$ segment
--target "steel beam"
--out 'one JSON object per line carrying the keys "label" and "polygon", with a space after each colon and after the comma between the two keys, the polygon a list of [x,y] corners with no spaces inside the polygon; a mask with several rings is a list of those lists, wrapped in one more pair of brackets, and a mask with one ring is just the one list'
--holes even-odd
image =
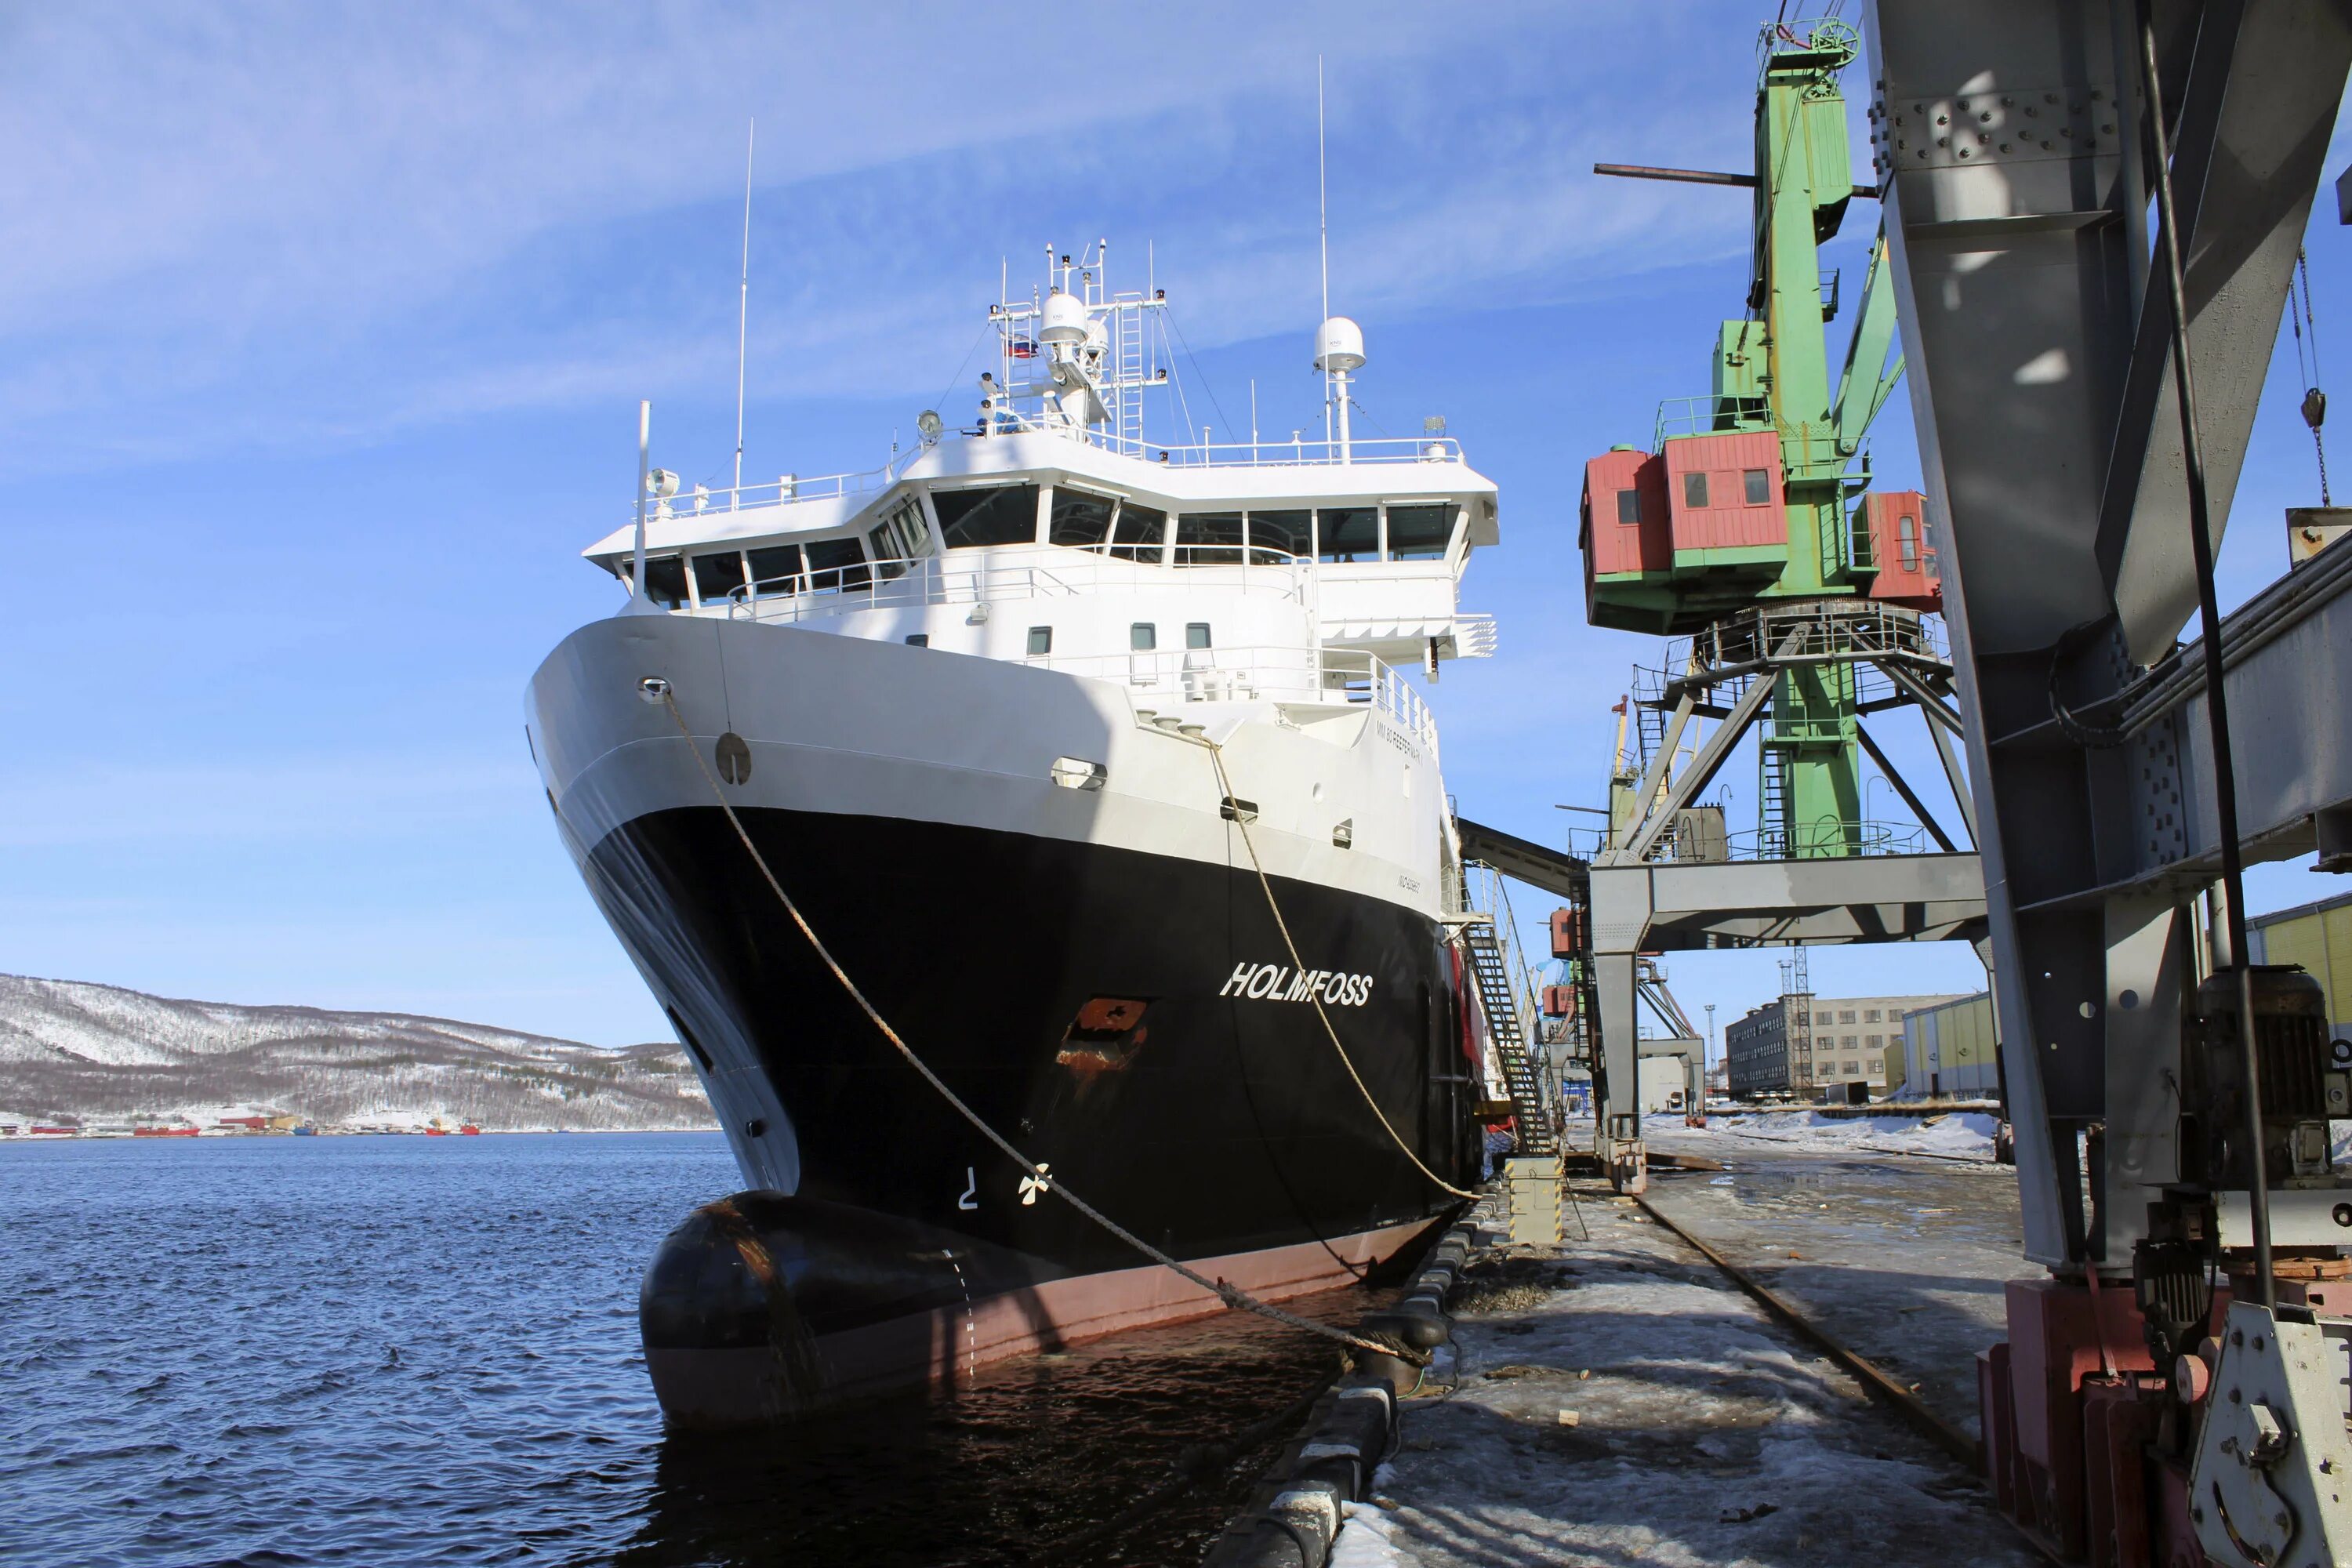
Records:
{"label": "steel beam", "polygon": [[[1770,696],[1776,681],[1759,674],[1709,737],[1679,778],[1675,779],[1664,802],[1654,802],[1647,792],[1638,799],[1644,814],[1624,844],[1607,857],[1612,863],[1640,862],[1680,810],[1707,786]],[[1685,717],[1690,697],[1686,692],[1676,710],[1677,719]],[[1672,740],[1660,752],[1661,760],[1672,757]],[[1649,792],[1656,789],[1645,773],[1644,784]]]}
{"label": "steel beam", "polygon": [[1590,863],[1566,851],[1550,848],[1465,818],[1455,819],[1462,860],[1486,863],[1503,874],[1564,900],[1581,900],[1588,893]]}
{"label": "steel beam", "polygon": [[[2174,111],[2172,182],[2179,221],[2211,537],[2218,552],[2280,325],[2280,306],[2305,231],[2352,49],[2352,35],[2340,7],[2264,1],[2208,0],[2179,66],[2186,80],[2165,93]],[[2196,583],[2181,542],[2189,527],[2187,487],[2173,374],[2168,306],[2162,290],[2147,290],[2139,301],[2099,510],[2095,547],[2132,662],[2145,664],[2163,654],[2196,606]]]}
{"label": "steel beam", "polygon": [[1957,853],[1957,847],[1868,731],[1857,720],[1855,726],[1857,739],[1874,764],[1944,853]]}
{"label": "steel beam", "polygon": [[1980,862],[1976,855],[1958,854],[1734,862],[1596,866],[1590,869],[1594,949],[1599,952],[1659,952],[1750,946],[1976,939],[1982,934],[1985,910]]}
{"label": "steel beam", "polygon": [[[2131,1237],[2158,1158],[2158,1089],[2176,1053],[2182,972],[2174,909],[2215,865],[2211,778],[2191,671],[2176,663],[2144,681],[2136,667],[2164,652],[2195,600],[2163,294],[2146,289],[2147,177],[2133,5],[2096,0],[2053,7],[2036,0],[1877,0],[1871,26],[1874,136],[1913,404],[1951,634],[1995,968],[1993,984],[2017,1151],[2028,1256],[2057,1267],[2115,1255]],[[2352,57],[2352,13],[2323,0],[2155,0],[2172,136],[2205,463],[2217,539],[2242,464],[2287,282]],[[2253,853],[2290,853],[2316,840],[2314,824],[2352,799],[2352,760],[2345,745],[2352,620],[2337,593],[2289,580],[2257,639],[2250,606],[2231,620],[2249,647],[2229,680],[2245,836]],[[2083,1211],[2078,1139],[2107,1128],[2097,1215]],[[2091,718],[2057,719],[2057,700]]]}

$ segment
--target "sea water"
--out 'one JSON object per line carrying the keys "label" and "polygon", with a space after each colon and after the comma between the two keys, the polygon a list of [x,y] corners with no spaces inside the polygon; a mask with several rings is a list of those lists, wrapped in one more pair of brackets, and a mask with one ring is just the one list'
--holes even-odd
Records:
{"label": "sea water", "polygon": [[[965,1564],[1188,1563],[1245,1500],[1265,1449],[1105,1542],[1054,1550],[1162,1482],[1186,1446],[1220,1441],[1290,1404],[1329,1376],[1329,1343],[1239,1313],[1139,1332],[988,1368],[951,1402],[908,1398],[772,1431],[702,1436],[666,1434],[643,1364],[635,1310],[639,1275],[669,1226],[740,1181],[717,1134],[550,1134],[467,1137],[274,1137],[0,1143],[0,1563],[33,1564],[560,1563]],[[1364,1309],[1361,1296],[1320,1297],[1313,1311],[1339,1321]]]}

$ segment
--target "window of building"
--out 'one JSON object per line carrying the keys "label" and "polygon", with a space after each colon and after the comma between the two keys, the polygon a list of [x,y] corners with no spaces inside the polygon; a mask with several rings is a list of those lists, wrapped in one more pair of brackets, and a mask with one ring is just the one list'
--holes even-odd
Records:
{"label": "window of building", "polygon": [[1689,472],[1683,476],[1684,505],[1692,508],[1706,508],[1709,505],[1707,475],[1704,472]]}
{"label": "window of building", "polygon": [[1313,555],[1312,512],[1304,510],[1250,512],[1247,521],[1248,538],[1253,563],[1272,563],[1285,557],[1309,558]]}
{"label": "window of building", "polygon": [[1636,489],[1626,489],[1617,491],[1617,520],[1621,525],[1636,526],[1644,521],[1641,492]]}
{"label": "window of building", "polygon": [[[684,607],[688,597],[686,567],[682,558],[675,554],[646,557],[645,576],[646,595],[653,600],[673,609]],[[634,560],[632,556],[624,558],[621,574],[625,583],[634,583]]]}
{"label": "window of building", "polygon": [[1746,469],[1743,474],[1744,496],[1745,504],[1751,506],[1764,505],[1769,501],[1769,475],[1764,468]]}
{"label": "window of building", "polygon": [[1845,1048],[1855,1048],[1859,1043],[1857,1037],[1853,1036],[1843,1036],[1841,1040],[1841,1045]]}
{"label": "window of building", "polygon": [[1034,542],[1036,534],[1038,487],[1033,484],[934,490],[931,504],[940,520],[943,540],[950,549]]}
{"label": "window of building", "polygon": [[1376,508],[1320,509],[1318,518],[1318,555],[1323,562],[1341,563],[1377,560],[1379,546],[1379,521]]}
{"label": "window of building", "polygon": [[927,634],[913,634],[907,636],[904,639],[906,646],[916,647],[929,647],[929,638]]}
{"label": "window of building", "polygon": [[1027,633],[1026,654],[1031,657],[1049,656],[1052,650],[1053,630],[1051,626],[1042,626],[1029,627]]}
{"label": "window of building", "polygon": [[816,593],[866,587],[872,578],[861,552],[859,541],[853,539],[811,541],[803,547],[810,570],[810,588]]}
{"label": "window of building", "polygon": [[1130,627],[1130,647],[1132,651],[1151,651],[1156,649],[1156,625],[1152,623],[1133,623]]}
{"label": "window of building", "polygon": [[1049,509],[1048,539],[1051,544],[1076,547],[1097,546],[1108,542],[1116,502],[1111,499],[1058,485],[1054,489]]}
{"label": "window of building", "polygon": [[884,516],[880,523],[868,533],[868,543],[879,574],[887,580],[905,574],[907,563],[926,553],[930,541],[919,500],[911,492],[900,499]]}
{"label": "window of building", "polygon": [[1118,558],[1130,561],[1157,563],[1160,560],[1166,534],[1166,516],[1164,512],[1129,501],[1122,503],[1118,510],[1110,554]]}
{"label": "window of building", "polygon": [[1182,514],[1177,519],[1175,565],[1207,565],[1239,564],[1242,559],[1244,533],[1243,515],[1238,512]]}
{"label": "window of building", "polygon": [[1207,623],[1188,623],[1186,629],[1186,646],[1188,649],[1209,649],[1212,646],[1211,624]]}
{"label": "window of building", "polygon": [[1814,1020],[1819,1025],[1830,1025],[1835,1022],[1832,1013],[1825,1011],[1817,1011],[1814,1015]]}
{"label": "window of building", "polygon": [[795,581],[804,573],[802,552],[798,544],[782,544],[757,548],[749,552],[750,575],[755,591],[763,594],[795,593],[803,585]]}
{"label": "window of building", "polygon": [[1851,1024],[1856,1021],[1855,1012],[1852,1009],[1843,1009],[1839,1011],[1837,1021],[1842,1024]]}
{"label": "window of building", "polygon": [[1918,523],[1915,517],[1907,513],[1897,515],[1897,541],[1899,559],[1904,571],[1917,571],[1920,557]]}
{"label": "window of building", "polygon": [[1885,1045],[1885,1037],[1880,1034],[1873,1034],[1866,1037],[1866,1045],[1873,1048],[1880,1048]]}
{"label": "window of building", "polygon": [[742,586],[745,581],[743,559],[740,552],[728,551],[692,557],[692,568],[696,590],[700,602],[707,606],[724,605],[731,589]]}
{"label": "window of building", "polygon": [[1843,1071],[1850,1076],[1859,1075],[1861,1069],[1861,1062],[1854,1060],[1848,1060],[1843,1063]]}
{"label": "window of building", "polygon": [[1451,534],[1454,508],[1442,504],[1391,505],[1387,509],[1389,560],[1438,559],[1444,557]]}
{"label": "window of building", "polygon": [[1876,1023],[1882,1020],[1882,1010],[1874,1008],[1865,1010],[1863,1015],[1862,1023]]}

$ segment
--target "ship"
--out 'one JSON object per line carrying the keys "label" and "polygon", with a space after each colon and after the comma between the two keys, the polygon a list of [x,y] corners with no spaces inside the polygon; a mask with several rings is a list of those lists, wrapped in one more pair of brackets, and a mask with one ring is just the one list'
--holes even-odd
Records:
{"label": "ship", "polygon": [[1412,1256],[1477,1173],[1489,1063],[1462,947],[1463,876],[1426,687],[1447,663],[1494,652],[1494,619],[1459,607],[1467,560],[1498,540],[1497,492],[1434,417],[1409,438],[1355,435],[1361,329],[1328,313],[1313,335],[1322,426],[1272,438],[1189,425],[1160,286],[1113,289],[1108,243],[1048,255],[1041,282],[991,304],[969,416],[920,412],[918,441],[870,471],[744,483],[693,485],[641,455],[633,515],[583,552],[623,591],[619,609],[563,638],[530,681],[526,736],[561,839],[698,1073],[746,1185],[681,1223],[647,1268],[639,1301],[646,1360],[667,1417],[682,1426],[778,1419],[907,1384],[956,1385],[987,1362],[1224,1306],[1057,1197],[1064,1186],[1162,1255],[1267,1301],[1332,1289]]}

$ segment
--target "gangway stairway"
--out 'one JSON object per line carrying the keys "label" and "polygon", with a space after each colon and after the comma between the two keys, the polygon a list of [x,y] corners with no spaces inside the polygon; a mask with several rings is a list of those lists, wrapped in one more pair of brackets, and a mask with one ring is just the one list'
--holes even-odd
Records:
{"label": "gangway stairway", "polygon": [[1507,963],[1491,917],[1475,917],[1463,926],[1463,937],[1493,1040],[1515,1108],[1518,1153],[1548,1155],[1559,1152],[1549,1113],[1525,1041]]}

